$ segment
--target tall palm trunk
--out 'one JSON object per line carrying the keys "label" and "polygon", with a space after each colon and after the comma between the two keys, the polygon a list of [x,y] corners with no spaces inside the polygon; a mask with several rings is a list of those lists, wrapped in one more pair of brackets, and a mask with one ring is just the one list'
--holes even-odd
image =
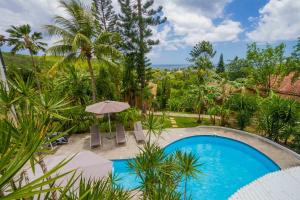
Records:
{"label": "tall palm trunk", "polygon": [[41,86],[38,75],[38,69],[36,64],[34,60],[33,54],[29,49],[30,53],[30,54],[32,62],[34,73],[36,78],[37,84],[39,91],[41,91]]}
{"label": "tall palm trunk", "polygon": [[93,69],[91,62],[91,56],[87,56],[88,68],[91,78],[92,92],[92,98],[94,103],[96,103],[96,97],[97,93],[96,88],[96,82]]}

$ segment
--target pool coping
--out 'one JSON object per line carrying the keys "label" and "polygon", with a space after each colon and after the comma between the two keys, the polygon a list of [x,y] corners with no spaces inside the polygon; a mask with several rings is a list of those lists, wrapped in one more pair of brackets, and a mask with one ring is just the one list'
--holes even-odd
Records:
{"label": "pool coping", "polygon": [[[273,141],[269,139],[262,136],[257,135],[252,133],[240,130],[230,128],[226,127],[216,126],[197,126],[200,128],[216,128],[225,130],[233,132],[240,134],[249,136],[263,141],[264,142],[268,143],[277,148],[279,148],[284,151],[288,153],[293,155],[294,156],[299,160],[300,160],[300,154],[299,154],[292,150]],[[246,143],[242,141],[240,141],[254,148],[253,146]],[[223,135],[222,137],[224,137]],[[236,140],[235,138],[234,140]]]}
{"label": "pool coping", "polygon": [[[271,158],[263,152],[256,148],[251,145],[248,144],[242,141],[235,139],[224,136],[219,135],[215,133],[207,133],[209,134],[199,135],[194,135],[181,138],[168,144],[161,148],[163,148],[164,149],[173,144],[182,140],[189,139],[187,138],[200,137],[216,137],[228,140],[232,140],[233,141],[244,145],[261,154],[268,159],[275,165],[277,166],[279,170],[283,169]],[[130,160],[128,159],[120,159],[123,160]]]}
{"label": "pool coping", "polygon": [[[226,127],[216,126],[196,126],[198,127],[188,128],[168,128],[163,131],[167,133],[168,133],[168,130],[184,131],[184,129],[199,129],[201,132],[201,129],[207,129],[205,134],[198,134],[197,131],[195,133],[187,135],[181,135],[178,139],[162,142],[156,141],[161,148],[164,148],[173,143],[182,139],[188,138],[189,137],[205,135],[213,135],[222,137],[234,140],[245,144],[256,150],[264,155],[268,158],[278,166],[280,170],[288,168],[294,166],[300,166],[300,155],[293,151],[287,148],[264,137],[251,133],[244,131],[239,130]],[[222,131],[246,137],[248,137],[251,139],[257,140],[263,143],[266,143],[266,145],[270,145],[274,148],[280,151],[284,152],[299,161],[294,165],[287,164],[289,165],[288,167],[276,158],[265,151],[260,149],[255,145],[249,143],[243,139],[233,137],[225,135],[221,134],[223,133],[218,133],[218,131]],[[117,158],[111,159],[109,160],[124,160],[133,159],[135,158],[137,154],[133,155],[127,156],[121,158]]]}
{"label": "pool coping", "polygon": [[[270,157],[266,154],[258,149],[251,145],[246,143],[246,142],[236,139],[220,135],[216,134],[218,133],[208,132],[207,134],[195,135],[188,136],[180,138],[177,140],[176,140],[164,145],[160,145],[162,149],[164,149],[173,144],[182,140],[189,139],[187,138],[200,137],[216,137],[228,140],[232,140],[233,141],[244,145],[261,154],[273,163],[278,169],[278,170],[282,170],[283,168]],[[134,156],[129,158],[115,159],[109,159],[112,161],[125,161],[134,159],[137,156]],[[251,135],[253,134],[249,133],[247,133]],[[204,127],[207,128],[209,127]]]}

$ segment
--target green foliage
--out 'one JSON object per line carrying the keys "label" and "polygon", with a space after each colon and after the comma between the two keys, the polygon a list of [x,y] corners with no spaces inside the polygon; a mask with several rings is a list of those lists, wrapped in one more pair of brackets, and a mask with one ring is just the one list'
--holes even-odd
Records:
{"label": "green foliage", "polygon": [[[59,131],[60,126],[55,125],[56,122],[65,120],[63,113],[69,109],[68,103],[65,99],[55,96],[51,96],[46,93],[37,93],[33,86],[33,82],[29,79],[25,82],[22,78],[16,75],[14,80],[10,82],[10,92],[6,91],[5,87],[1,87],[0,99],[1,107],[9,102],[13,102],[14,107],[6,111],[7,113],[0,122],[0,130],[2,138],[0,144],[0,158],[1,156],[0,169],[1,173],[0,180],[0,195],[1,199],[14,199],[27,198],[44,193],[53,193],[61,187],[55,186],[54,182],[70,172],[52,177],[59,169],[67,163],[66,159],[49,171],[43,171],[44,175],[31,182],[24,182],[26,174],[23,168],[28,162],[34,171],[33,165],[37,164],[37,157],[42,153],[49,153],[45,147],[49,141],[46,136],[47,134]],[[54,185],[50,189],[48,185]],[[15,95],[10,95],[11,92]],[[39,159],[38,165],[41,161]]]}
{"label": "green foliage", "polygon": [[131,108],[117,114],[117,120],[123,124],[124,125],[131,130],[133,130],[134,124],[136,122],[141,120],[141,115],[140,110],[139,110],[135,108]]}
{"label": "green foliage", "polygon": [[143,198],[146,199],[180,199],[180,194],[176,190],[177,187],[180,181],[180,177],[178,174],[177,168],[174,164],[174,156],[168,157],[167,158],[162,148],[155,144],[146,143],[139,153],[136,158],[128,163],[130,169],[132,169],[137,176],[139,180],[139,184],[138,188],[142,193]]}
{"label": "green foliage", "polygon": [[258,106],[257,103],[257,99],[258,97],[252,95],[242,94],[234,94],[230,96],[226,103],[228,108],[233,112],[236,112],[237,114],[236,119],[237,117],[237,123],[240,129],[243,130],[244,130],[245,127],[250,124],[250,121],[256,111]]}
{"label": "green foliage", "polygon": [[62,124],[63,126],[62,125],[63,130],[67,130],[72,129],[72,133],[84,133],[89,132],[89,127],[93,124],[94,120],[94,116],[86,112],[85,111],[85,107],[81,106],[76,106],[66,112],[65,115],[66,116],[68,120]]}
{"label": "green foliage", "polygon": [[41,85],[39,79],[39,74],[40,70],[38,66],[36,64],[33,55],[35,55],[40,51],[45,51],[46,43],[40,41],[42,38],[42,33],[40,32],[35,32],[31,33],[31,29],[30,25],[26,24],[27,25],[16,26],[12,26],[6,31],[9,33],[9,37],[7,40],[8,45],[13,47],[11,50],[12,54],[16,54],[18,52],[22,50],[28,50],[31,57],[32,64],[33,68],[32,67],[35,76],[36,78],[35,80],[39,89],[41,89]]}
{"label": "green foliage", "polygon": [[61,16],[55,16],[54,20],[55,24],[53,25],[46,25],[45,27],[50,35],[59,37],[60,39],[55,46],[50,47],[47,52],[56,56],[61,56],[64,58],[53,67],[51,71],[55,71],[57,67],[64,63],[67,63],[71,61],[86,61],[88,65],[88,70],[90,74],[93,102],[95,102],[97,94],[96,83],[93,68],[91,61],[94,56],[102,63],[113,64],[121,57],[120,52],[111,44],[117,44],[120,40],[119,35],[115,33],[104,32],[97,26],[95,26],[95,19],[91,12],[91,8],[85,5],[79,0],[61,0],[60,3],[61,7],[64,8],[68,18]]}
{"label": "green foliage", "polygon": [[175,157],[178,163],[179,171],[184,181],[184,200],[188,199],[187,198],[187,184],[189,179],[192,178],[197,178],[200,173],[199,168],[200,168],[202,164],[199,164],[199,158],[197,158],[194,154],[190,152],[190,153],[185,152],[183,153],[179,151],[178,150],[175,154]]}
{"label": "green foliage", "polygon": [[[144,100],[143,95],[145,86],[149,76],[148,69],[150,64],[146,54],[149,53],[152,48],[152,46],[157,45],[160,41],[152,39],[153,34],[151,28],[159,25],[165,22],[167,18],[162,18],[162,8],[160,5],[157,10],[153,8],[154,2],[148,0],[143,2],[140,0],[135,1],[137,2],[131,2],[127,0],[118,0],[121,7],[121,14],[119,15],[118,30],[124,42],[121,46],[122,50],[125,55],[125,62],[126,78],[130,78],[130,83],[132,80],[134,71],[136,72],[137,78],[136,82],[140,83],[139,84],[141,105],[143,112],[145,111]],[[131,84],[126,93],[130,95],[132,88],[130,88],[137,84]]]}
{"label": "green foliage", "polygon": [[42,37],[42,33],[40,32],[35,32],[31,33],[32,31],[30,25],[26,24],[27,25],[15,26],[11,26],[11,28],[7,29],[8,34],[9,32],[8,45],[13,47],[11,51],[14,55],[15,54],[19,51],[24,50],[29,50],[29,51],[31,55],[36,55],[40,50],[44,51],[46,46],[46,43],[41,42]]}
{"label": "green foliage", "polygon": [[227,65],[227,72],[229,80],[233,81],[239,79],[246,78],[250,73],[252,69],[252,67],[248,64],[247,60],[236,57],[234,59],[230,61]]}
{"label": "green foliage", "polygon": [[190,53],[190,58],[188,60],[193,63],[197,63],[200,59],[204,58],[205,59],[213,58],[216,53],[213,48],[213,45],[208,41],[204,41],[200,42],[195,45]]}
{"label": "green foliage", "polygon": [[149,112],[146,117],[144,121],[143,119],[143,126],[146,130],[147,128],[147,132],[149,139],[150,142],[151,140],[151,135],[158,136],[162,133],[164,127],[163,127],[166,115],[160,116],[155,116],[154,113],[149,111]]}
{"label": "green foliage", "polygon": [[253,77],[255,81],[258,86],[262,86],[267,92],[271,91],[272,86],[277,82],[272,80],[272,78],[276,80],[277,76],[281,74],[282,72],[282,67],[284,63],[284,55],[285,45],[282,43],[277,46],[273,48],[272,46],[268,45],[267,45],[265,49],[261,49],[257,47],[256,43],[251,43],[253,44],[248,45],[247,55],[247,59],[252,67],[254,67],[254,72]]}
{"label": "green foliage", "polygon": [[62,96],[65,95],[69,97],[74,105],[86,105],[90,100],[89,95],[90,97],[91,91],[89,84],[89,79],[88,74],[81,70],[76,69],[74,65],[67,65],[65,73],[61,73],[61,75],[57,77],[54,87],[55,87],[56,92],[60,93]]}
{"label": "green foliage", "polygon": [[168,101],[170,97],[171,89],[171,83],[170,78],[166,73],[161,79],[159,82],[157,90],[157,99],[159,103],[159,108],[161,109],[165,109],[167,106]]}
{"label": "green foliage", "polygon": [[78,191],[68,191],[68,192],[64,198],[68,200],[88,200],[93,199],[110,200],[114,199],[123,200],[130,200],[131,198],[130,192],[123,189],[117,186],[116,186],[114,177],[111,174],[108,178],[104,178],[97,180],[89,180],[81,179],[79,183],[79,186]]}
{"label": "green foliage", "polygon": [[186,110],[183,105],[185,103],[183,102],[184,100],[178,97],[171,97],[168,101],[168,109],[171,111],[177,112],[181,112]]}
{"label": "green foliage", "polygon": [[96,26],[99,26],[99,29],[104,30],[102,31],[114,32],[116,29],[117,16],[114,11],[113,9],[112,2],[111,0],[93,0],[92,7],[92,12],[94,16],[97,21]]}
{"label": "green foliage", "polygon": [[286,70],[286,74],[290,73],[294,73],[293,80],[294,81],[298,80],[299,79],[300,71],[300,38],[299,36],[297,43],[294,47],[290,57],[288,57],[286,62],[287,66],[285,70]]}
{"label": "green foliage", "polygon": [[283,99],[278,96],[272,93],[269,97],[263,100],[260,105],[260,110],[258,118],[259,122],[258,128],[269,138],[273,140],[278,141],[282,137],[288,140],[291,132],[297,125],[297,121],[299,121],[299,108],[296,102],[292,100]]}
{"label": "green foliage", "polygon": [[219,62],[217,66],[216,72],[219,73],[224,73],[225,71],[225,65],[223,57],[223,54],[221,54],[220,57]]}
{"label": "green foliage", "polygon": [[111,75],[107,68],[105,67],[101,67],[99,71],[99,74],[96,80],[97,91],[97,95],[100,99],[105,100],[117,100],[116,88],[114,83],[112,82]]}
{"label": "green foliage", "polygon": [[136,158],[132,160],[128,163],[129,166],[134,172],[138,177],[139,183],[138,189],[142,192],[143,199],[152,199],[179,200],[182,196],[186,197],[186,192],[184,191],[182,195],[178,189],[181,181],[183,180],[187,181],[187,180],[192,177],[196,178],[199,173],[199,166],[198,159],[193,154],[189,153],[183,153],[177,152],[170,155],[166,155],[163,150],[156,144],[146,143]]}

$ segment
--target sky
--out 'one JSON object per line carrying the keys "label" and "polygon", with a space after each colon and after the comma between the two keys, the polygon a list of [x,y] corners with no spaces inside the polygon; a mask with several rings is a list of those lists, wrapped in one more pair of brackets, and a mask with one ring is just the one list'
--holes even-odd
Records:
{"label": "sky", "polygon": [[[192,48],[196,43],[205,40],[212,42],[217,52],[213,62],[218,62],[220,53],[223,53],[225,61],[232,59],[236,56],[243,57],[245,56],[247,44],[251,42],[256,42],[262,47],[266,44],[276,45],[283,41],[286,45],[286,54],[290,53],[298,37],[300,37],[300,0],[155,0],[155,6],[163,5],[163,15],[167,17],[167,22],[159,27],[153,28],[153,37],[160,40],[160,44],[154,47],[148,55],[153,64],[185,64]],[[0,34],[7,35],[4,31],[12,25],[30,24],[35,31],[43,32],[42,26],[51,23],[54,15],[62,15],[63,11],[59,6],[58,0],[0,0]],[[53,38],[45,38],[50,45],[56,40]],[[118,5],[117,0],[112,1],[118,12]],[[9,47],[4,47],[4,51],[8,51]]]}

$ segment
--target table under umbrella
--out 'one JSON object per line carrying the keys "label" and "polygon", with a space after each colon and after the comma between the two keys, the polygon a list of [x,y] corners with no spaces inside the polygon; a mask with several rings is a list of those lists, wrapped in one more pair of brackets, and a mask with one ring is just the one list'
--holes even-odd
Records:
{"label": "table under umbrella", "polygon": [[110,114],[112,113],[116,113],[121,112],[131,107],[130,106],[128,103],[115,101],[105,101],[97,103],[87,106],[85,110],[87,112],[93,113],[98,115],[107,114],[108,114],[109,124],[110,133],[111,133],[111,129]]}

